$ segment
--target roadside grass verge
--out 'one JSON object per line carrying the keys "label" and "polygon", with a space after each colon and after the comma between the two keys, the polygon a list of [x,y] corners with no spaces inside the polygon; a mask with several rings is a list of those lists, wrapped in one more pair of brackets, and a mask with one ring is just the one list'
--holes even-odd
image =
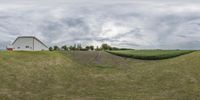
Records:
{"label": "roadside grass verge", "polygon": [[167,59],[180,56],[186,54],[193,52],[195,51],[193,50],[118,50],[114,51],[106,51],[109,53],[120,56],[125,57],[138,59],[145,60],[158,60]]}

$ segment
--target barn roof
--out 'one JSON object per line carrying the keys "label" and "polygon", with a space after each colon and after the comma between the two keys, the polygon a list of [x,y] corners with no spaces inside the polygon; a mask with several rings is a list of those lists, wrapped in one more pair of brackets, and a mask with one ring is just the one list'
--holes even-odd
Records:
{"label": "barn roof", "polygon": [[11,44],[13,45],[19,38],[31,38],[35,39],[45,46],[46,47],[48,48],[49,47],[44,44],[44,43],[34,36],[19,36],[21,37],[17,37],[15,41]]}

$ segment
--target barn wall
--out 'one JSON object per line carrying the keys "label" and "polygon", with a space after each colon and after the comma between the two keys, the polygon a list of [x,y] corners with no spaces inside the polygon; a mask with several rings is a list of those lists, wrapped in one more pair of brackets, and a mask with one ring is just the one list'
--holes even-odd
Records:
{"label": "barn wall", "polygon": [[[24,51],[36,51],[47,50],[49,49],[40,42],[34,38],[18,38],[13,45],[14,49],[12,50],[21,51],[21,50]],[[26,46],[29,46],[29,48],[26,48]],[[21,48],[18,48],[19,47]]]}
{"label": "barn wall", "polygon": [[35,39],[34,40],[34,51],[49,50],[48,49],[48,48],[41,43]]}
{"label": "barn wall", "polygon": [[[13,43],[14,50],[19,50],[32,51],[33,45],[33,38],[19,38],[19,40],[18,38],[14,44]],[[29,46],[29,48],[26,48],[26,46]],[[19,47],[21,48],[18,48]]]}

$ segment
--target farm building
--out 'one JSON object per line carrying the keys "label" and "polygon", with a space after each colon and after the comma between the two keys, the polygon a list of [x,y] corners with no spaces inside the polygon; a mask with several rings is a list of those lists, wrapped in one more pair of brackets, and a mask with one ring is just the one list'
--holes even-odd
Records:
{"label": "farm building", "polygon": [[18,37],[12,44],[13,48],[13,50],[18,51],[37,51],[48,50],[48,47],[41,41],[37,38],[33,36],[20,36],[22,37]]}

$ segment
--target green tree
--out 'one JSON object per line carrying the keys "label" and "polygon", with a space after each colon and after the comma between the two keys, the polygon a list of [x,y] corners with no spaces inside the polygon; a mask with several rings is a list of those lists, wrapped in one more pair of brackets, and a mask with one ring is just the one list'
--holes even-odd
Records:
{"label": "green tree", "polygon": [[88,50],[90,49],[90,46],[86,46],[85,49]]}
{"label": "green tree", "polygon": [[94,50],[94,46],[91,45],[89,48],[91,49],[89,50]]}
{"label": "green tree", "polygon": [[68,50],[68,47],[65,45],[61,47],[63,51],[64,50]]}
{"label": "green tree", "polygon": [[49,47],[49,51],[53,51],[53,48],[51,47]]}
{"label": "green tree", "polygon": [[101,45],[101,49],[104,50],[111,50],[112,47],[105,43]]}
{"label": "green tree", "polygon": [[111,50],[118,50],[120,49],[116,47],[112,47]]}
{"label": "green tree", "polygon": [[72,46],[69,47],[70,50],[74,50],[74,47]]}
{"label": "green tree", "polygon": [[54,46],[54,50],[57,51],[61,49],[57,46]]}

